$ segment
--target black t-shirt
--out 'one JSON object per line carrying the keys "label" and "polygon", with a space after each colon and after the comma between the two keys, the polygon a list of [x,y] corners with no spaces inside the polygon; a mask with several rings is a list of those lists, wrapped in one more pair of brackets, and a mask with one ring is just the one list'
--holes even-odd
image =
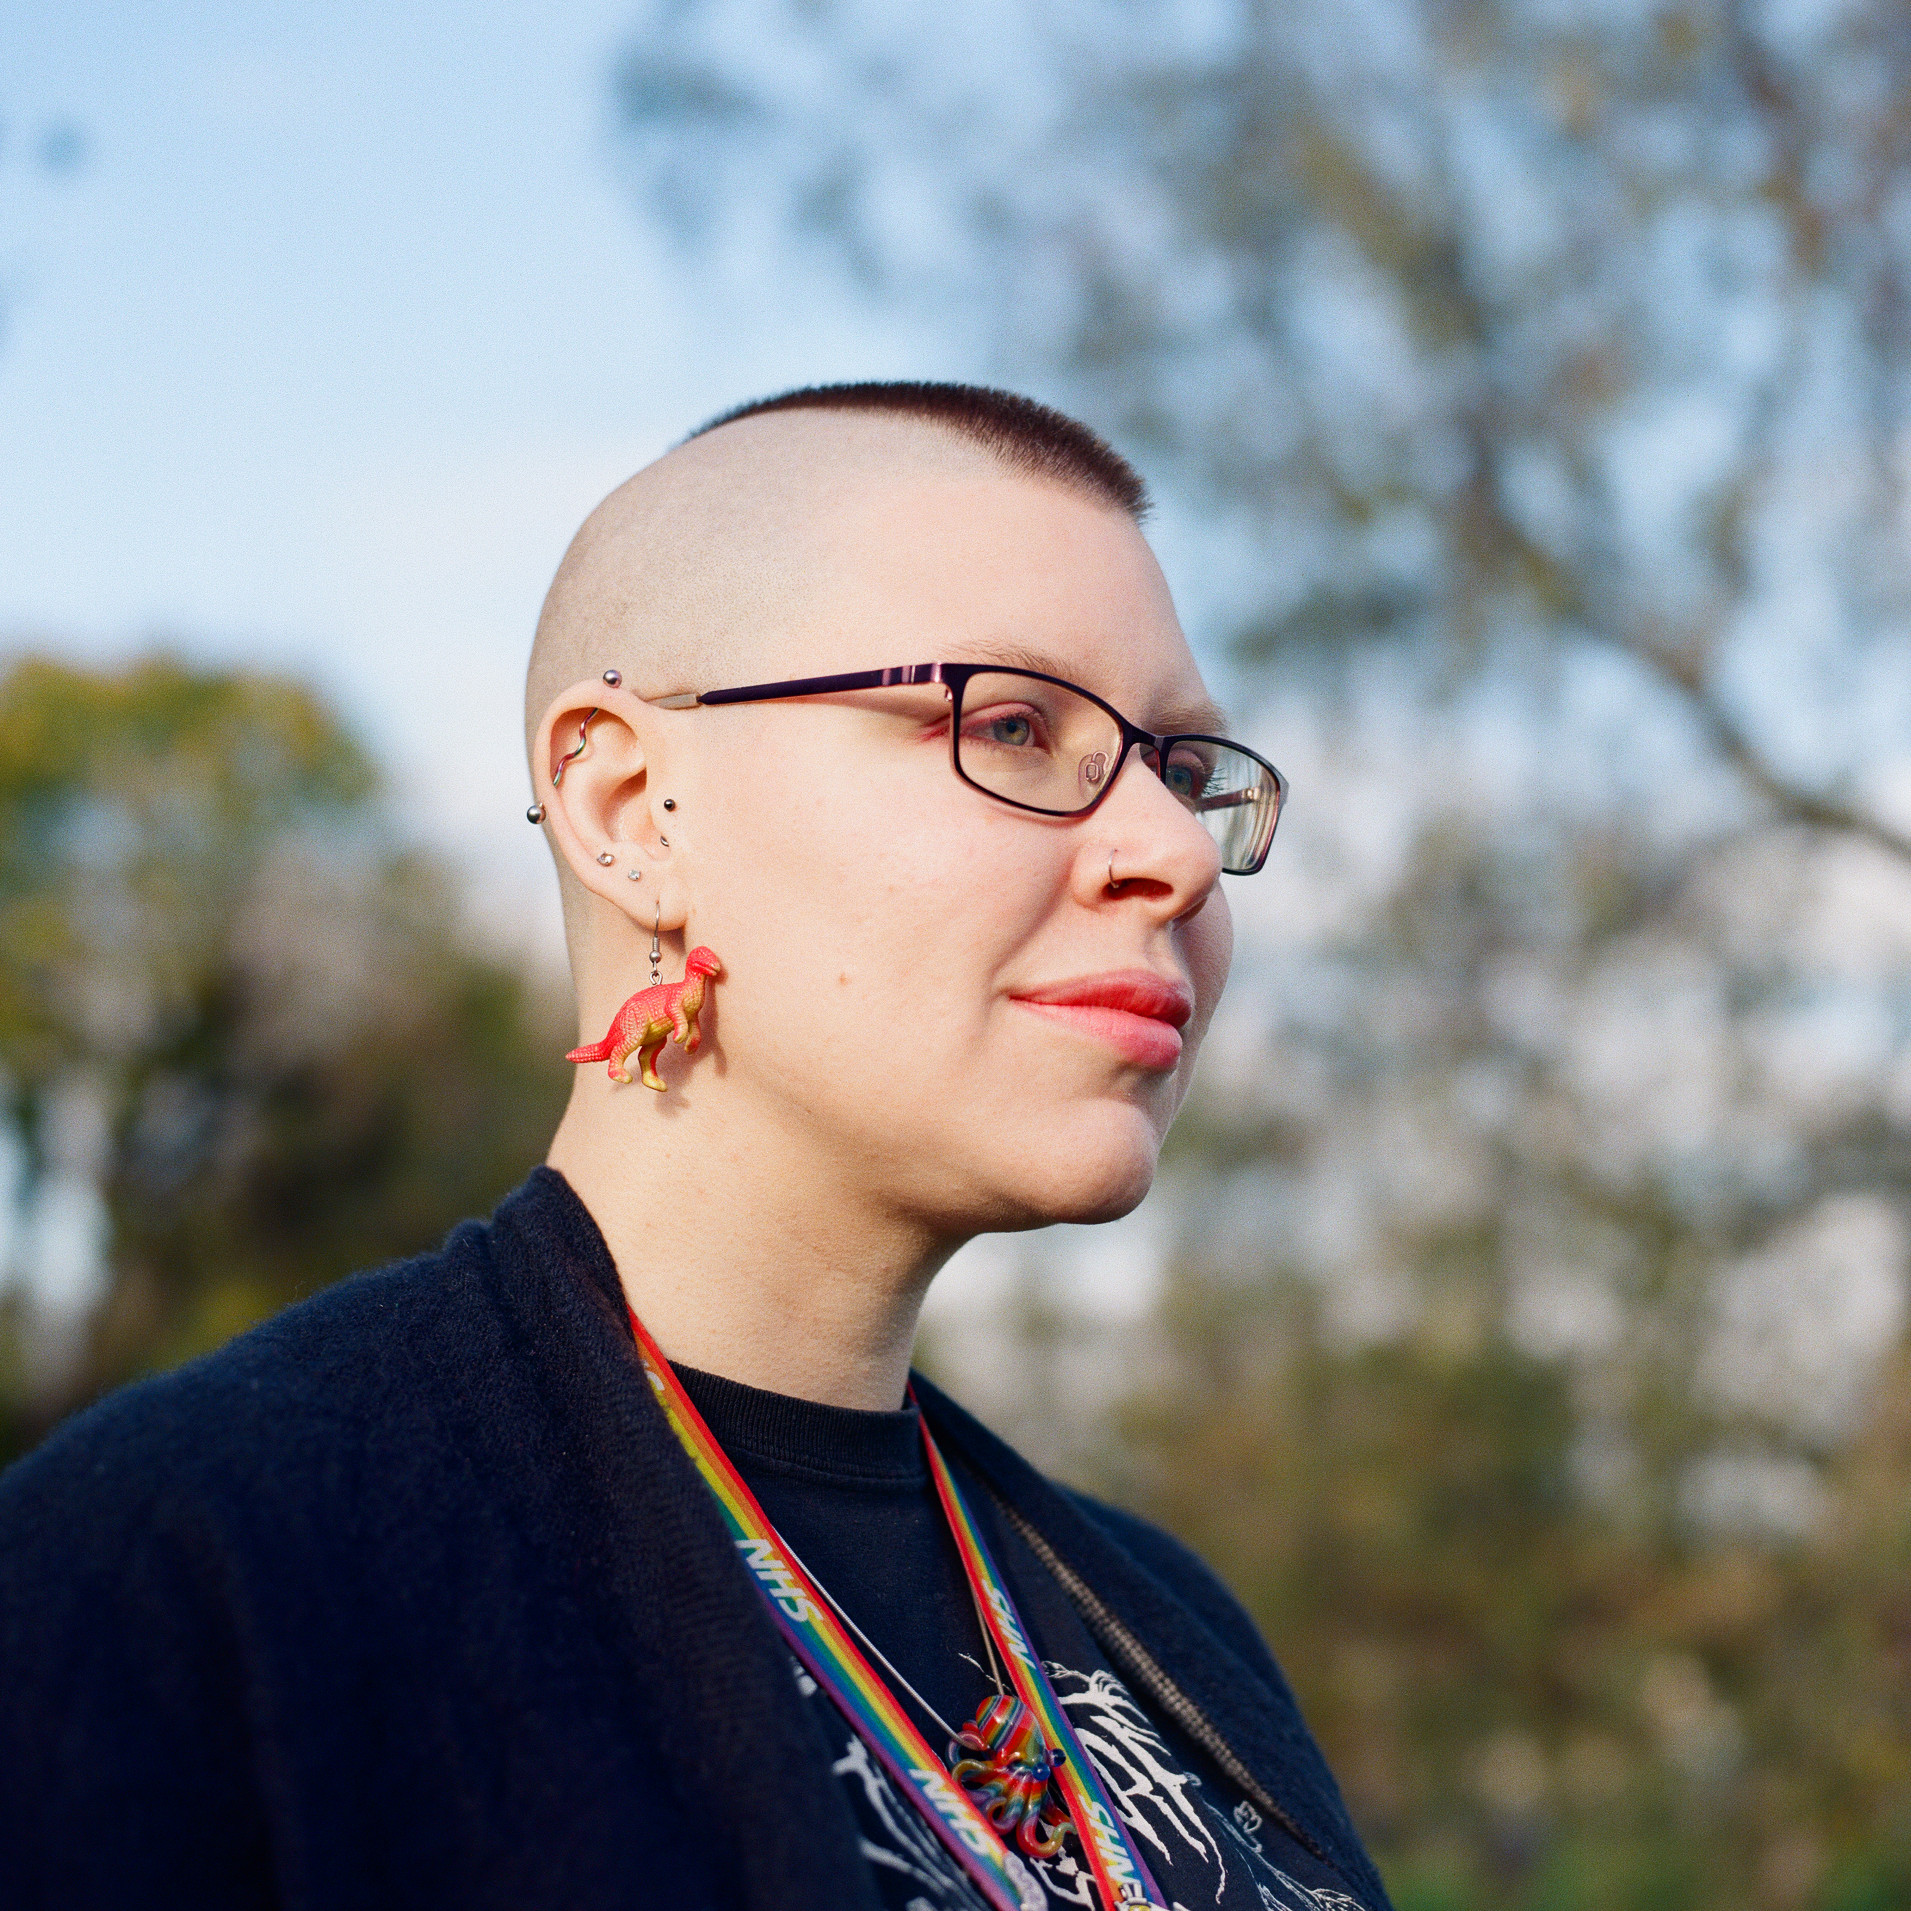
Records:
{"label": "black t-shirt", "polygon": [[[974,1604],[923,1457],[917,1411],[869,1412],[818,1405],[679,1367],[684,1387],[788,1547],[921,1697],[895,1692],[937,1752],[996,1690]],[[995,1510],[984,1488],[962,1474],[964,1494],[1066,1712],[1159,1887],[1175,1911],[1362,1911],[1345,1878],[1253,1808],[1176,1728],[1140,1706],[1085,1628],[1062,1589]],[[824,1755],[845,1787],[886,1911],[987,1911],[979,1892],[830,1699],[793,1659],[798,1684],[810,1699]],[[1052,1905],[1100,1908],[1073,1836],[1057,1860],[1031,1863]]]}

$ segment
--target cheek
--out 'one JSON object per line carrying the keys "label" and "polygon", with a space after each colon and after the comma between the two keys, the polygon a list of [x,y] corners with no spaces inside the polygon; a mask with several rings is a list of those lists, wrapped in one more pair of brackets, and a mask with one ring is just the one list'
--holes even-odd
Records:
{"label": "cheek", "polygon": [[946,1073],[984,1028],[998,968],[1044,913],[1040,871],[984,804],[953,779],[941,746],[815,764],[771,734],[761,736],[749,778],[717,794],[709,849],[699,841],[698,920],[730,970],[724,1026],[733,1067],[767,1071],[808,1102],[886,1085],[889,1104]]}
{"label": "cheek", "polygon": [[1225,893],[1218,885],[1199,914],[1186,924],[1181,932],[1182,950],[1195,996],[1195,1014],[1190,1026],[1194,1036],[1183,1070],[1184,1077],[1192,1063],[1225,987],[1231,965],[1234,937],[1231,910]]}

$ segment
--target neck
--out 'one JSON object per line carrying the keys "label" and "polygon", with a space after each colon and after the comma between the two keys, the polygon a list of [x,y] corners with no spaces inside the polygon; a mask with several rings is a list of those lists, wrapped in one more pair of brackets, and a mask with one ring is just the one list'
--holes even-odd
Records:
{"label": "neck", "polygon": [[[902,1405],[923,1295],[956,1245],[873,1208],[799,1145],[773,1137],[722,1134],[714,1110],[674,1107],[640,1086],[615,1087],[594,1066],[582,1072],[547,1158],[584,1202],[605,1238],[630,1305],[669,1359],[760,1388],[829,1405],[891,1411]],[[695,1096],[673,1085],[670,1098]]]}

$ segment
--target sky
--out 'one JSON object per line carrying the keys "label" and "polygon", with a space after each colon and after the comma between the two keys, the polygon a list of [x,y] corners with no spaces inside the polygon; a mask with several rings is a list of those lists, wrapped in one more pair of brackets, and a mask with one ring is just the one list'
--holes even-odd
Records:
{"label": "sky", "polygon": [[[814,283],[769,327],[727,314],[723,286],[673,254],[620,182],[609,78],[639,10],[632,0],[553,0],[541,5],[289,5],[272,0],[44,7],[0,3],[0,270],[0,644],[109,661],[162,639],[193,659],[286,668],[320,685],[391,770],[408,829],[469,869],[478,920],[557,954],[557,897],[538,835],[526,826],[519,707],[522,665],[543,591],[572,529],[602,494],[717,409],[769,389],[843,376],[972,376],[962,347]],[[33,163],[45,130],[67,123],[84,131],[85,163],[55,178]]]}

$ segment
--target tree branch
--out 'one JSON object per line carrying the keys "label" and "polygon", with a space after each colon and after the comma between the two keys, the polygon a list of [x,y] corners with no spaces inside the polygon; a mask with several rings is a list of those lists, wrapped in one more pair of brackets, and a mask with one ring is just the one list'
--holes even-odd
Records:
{"label": "tree branch", "polygon": [[1710,743],[1781,816],[1807,826],[1849,834],[1871,843],[1911,867],[1911,836],[1864,809],[1799,784],[1777,771],[1704,684],[1698,663],[1644,637],[1619,635],[1613,641],[1651,668],[1668,685],[1678,691]]}

